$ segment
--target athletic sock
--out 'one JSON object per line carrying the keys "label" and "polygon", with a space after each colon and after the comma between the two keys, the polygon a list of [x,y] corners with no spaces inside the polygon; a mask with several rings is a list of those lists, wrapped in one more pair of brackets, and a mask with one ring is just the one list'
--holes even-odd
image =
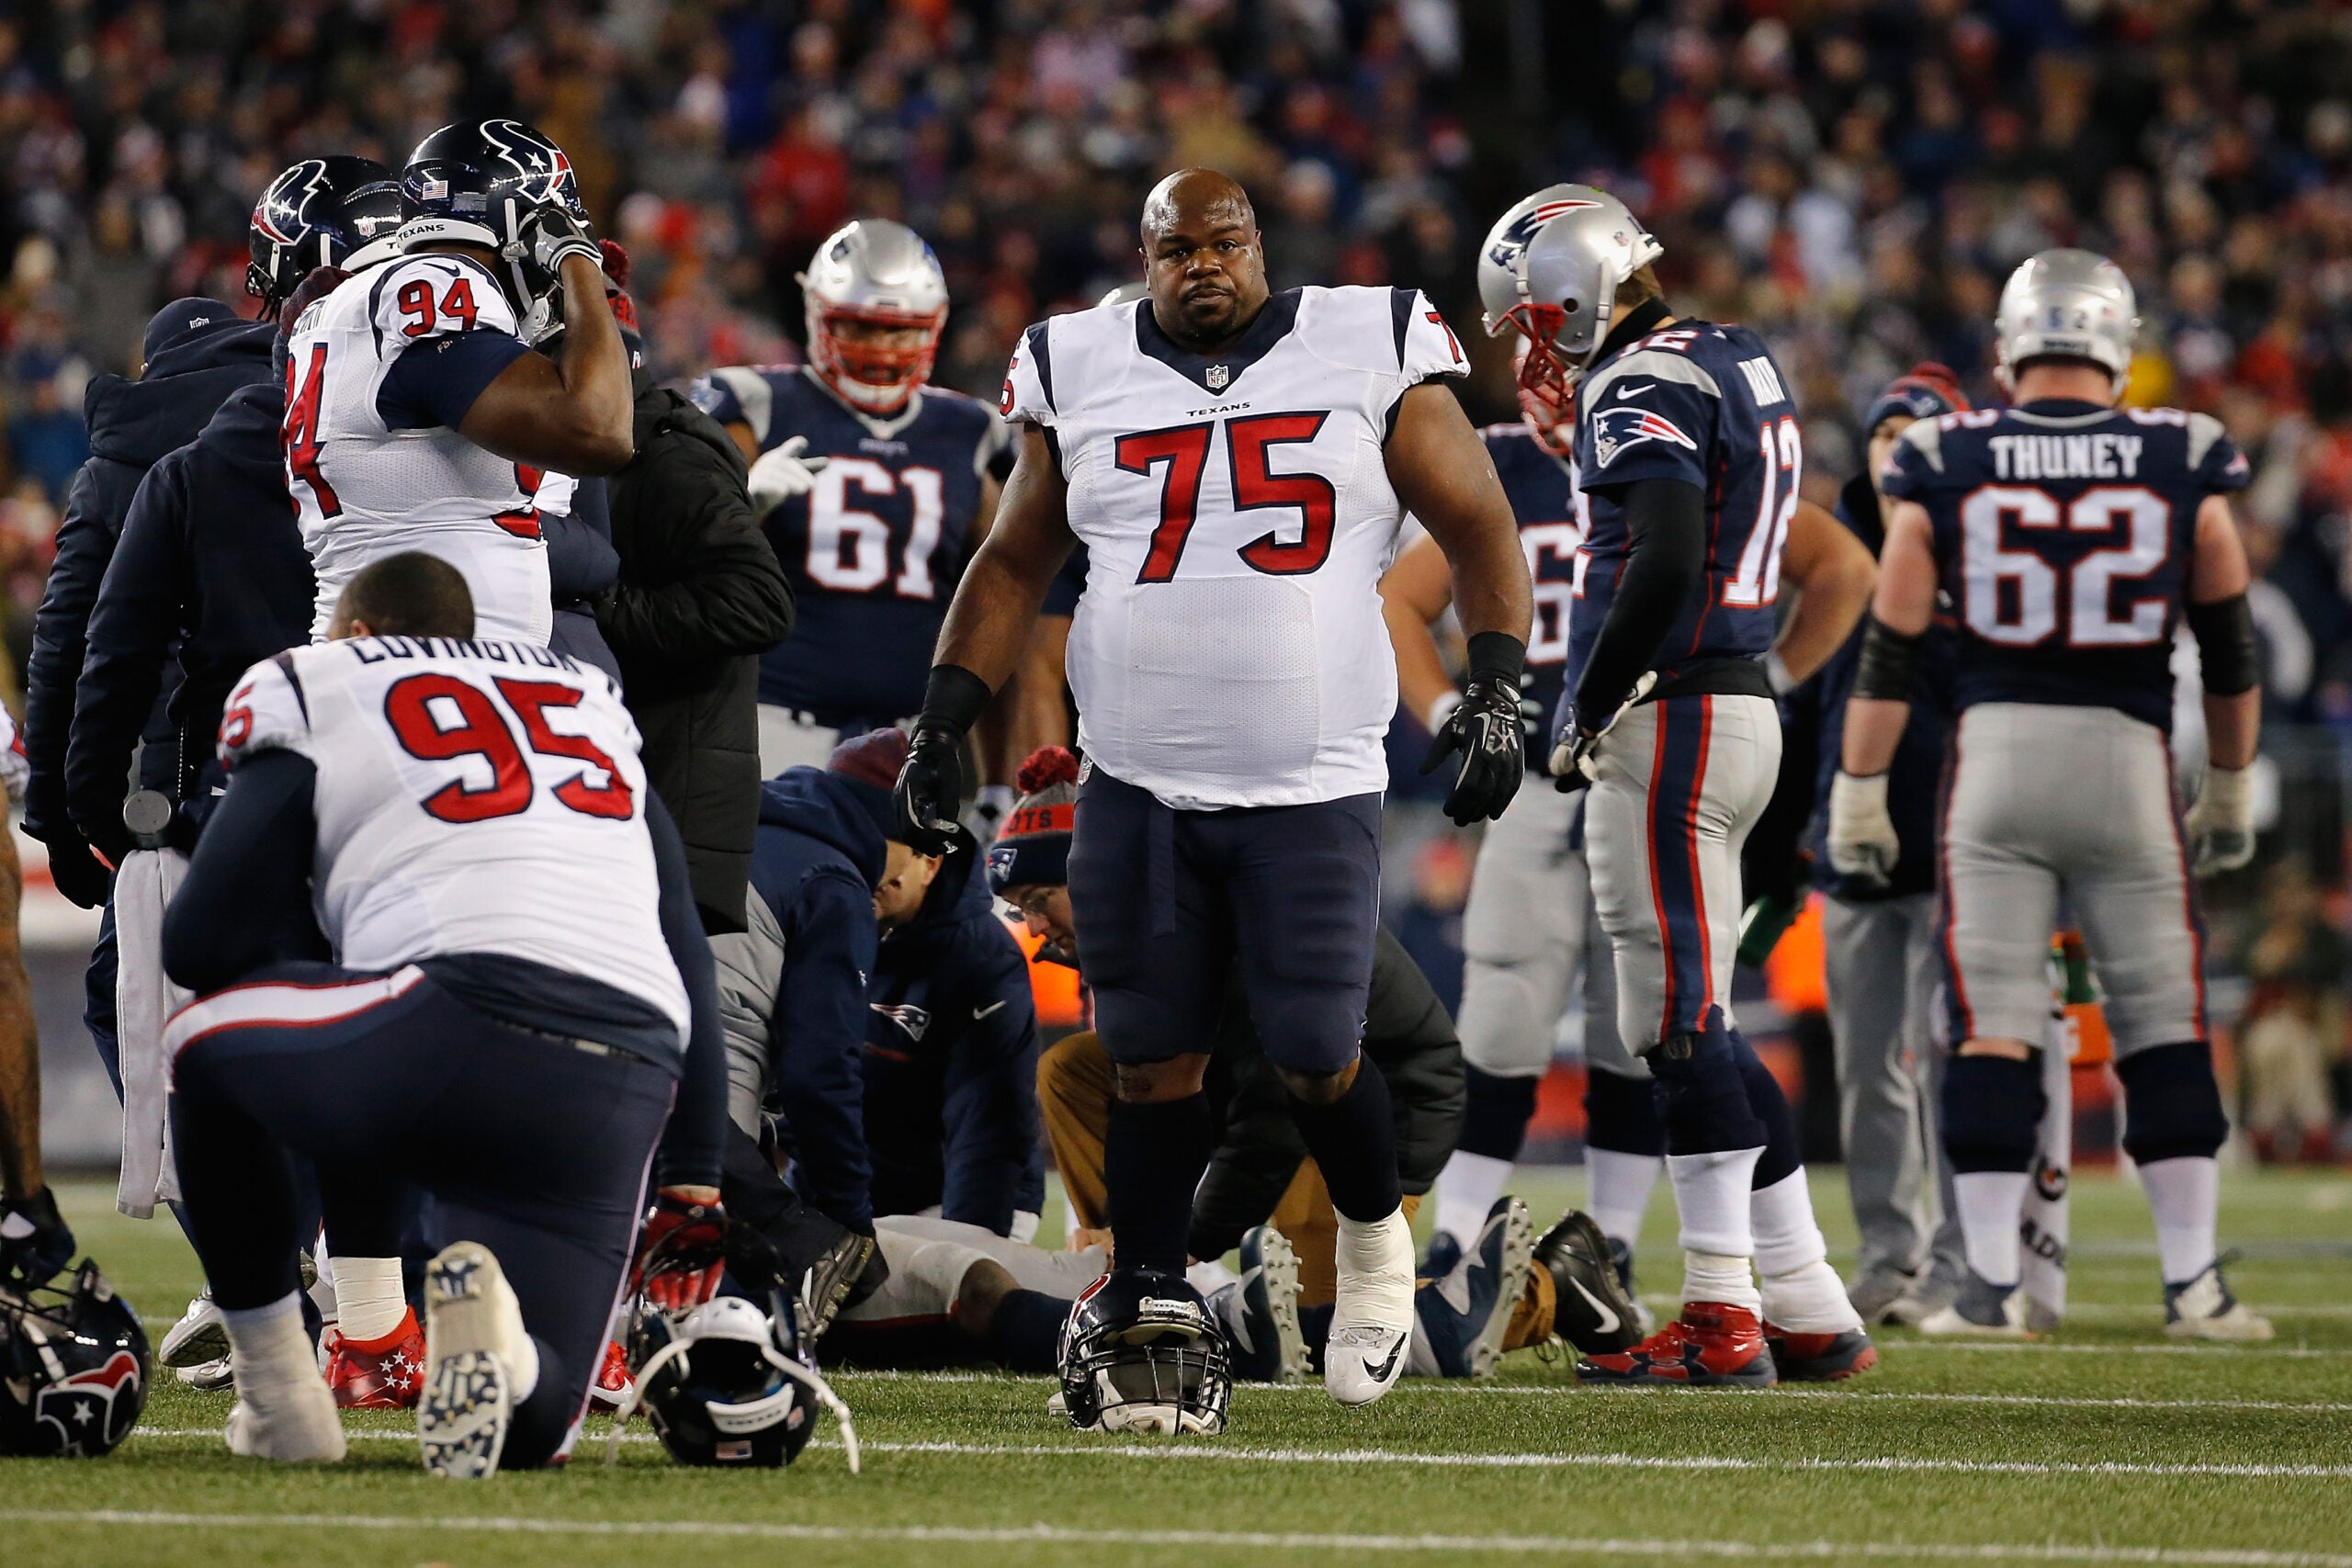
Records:
{"label": "athletic sock", "polygon": [[286,1391],[305,1381],[316,1382],[319,1374],[315,1353],[303,1329],[297,1292],[290,1292],[257,1309],[223,1309],[222,1314],[231,1345],[231,1364],[240,1394],[259,1395],[256,1404],[266,1406],[277,1404]]}
{"label": "athletic sock", "polygon": [[2022,1204],[2031,1175],[2024,1171],[1985,1170],[1956,1172],[1953,1180],[1967,1262],[1972,1271],[1990,1284],[2004,1288],[2017,1286],[2021,1276],[2020,1225]]}
{"label": "athletic sock", "polygon": [[2218,1161],[2213,1157],[2190,1156],[2154,1161],[2138,1167],[2141,1182],[2151,1207],[2156,1230],[2163,1281],[2172,1285],[2188,1283],[2215,1262],[2217,1256]]}
{"label": "athletic sock", "polygon": [[1760,1314],[1761,1297],[1752,1279],[1748,1258],[1733,1256],[1685,1249],[1684,1303],[1706,1302],[1732,1306]]}
{"label": "athletic sock", "polygon": [[1827,1265],[1826,1243],[1814,1214],[1802,1166],[1770,1185],[1752,1190],[1750,1208],[1757,1269],[1767,1318],[1777,1326],[1802,1333],[1844,1333],[1863,1326],[1836,1271]]}
{"label": "athletic sock", "polygon": [[1106,1141],[1104,1176],[1117,1263],[1123,1269],[1156,1269],[1179,1277],[1185,1271],[1193,1195],[1213,1147],[1212,1115],[1205,1094],[1197,1092],[1179,1100],[1149,1104],[1113,1103]]}
{"label": "athletic sock", "polygon": [[1293,1119],[1323,1176],[1335,1210],[1344,1218],[1368,1224],[1383,1221],[1398,1209],[1402,1197],[1396,1155],[1394,1110],[1385,1076],[1369,1057],[1359,1055],[1355,1075],[1347,1090],[1329,1103],[1312,1103],[1294,1095],[1289,1098]]}
{"label": "athletic sock", "polygon": [[377,1341],[390,1335],[400,1326],[408,1308],[402,1283],[401,1260],[397,1258],[355,1258],[337,1256],[332,1261],[340,1333],[346,1344]]}
{"label": "athletic sock", "polygon": [[1239,1277],[1218,1258],[1201,1260],[1189,1265],[1185,1271],[1186,1280],[1205,1298],[1227,1285],[1238,1283]]}
{"label": "athletic sock", "polygon": [[1466,1254],[1481,1232],[1487,1216],[1502,1194],[1513,1168],[1511,1162],[1457,1147],[1448,1159],[1436,1186],[1436,1232],[1451,1235]]}
{"label": "athletic sock", "polygon": [[1456,1148],[1508,1164],[1517,1160],[1535,1109],[1541,1076],[1507,1076],[1488,1073],[1475,1065],[1464,1064],[1464,1102],[1462,1127],[1456,1140]]}
{"label": "athletic sock", "polygon": [[1679,1216],[1679,1245],[1687,1251],[1748,1258],[1755,1251],[1751,1216],[1751,1178],[1762,1147],[1669,1155],[1666,1162]]}
{"label": "athletic sock", "polygon": [[1070,1301],[1030,1290],[1012,1290],[1001,1297],[981,1342],[989,1354],[1009,1371],[1019,1373],[1051,1373],[1058,1369],[1060,1332],[1070,1315]]}
{"label": "athletic sock", "polygon": [[1607,1238],[1623,1242],[1629,1250],[1635,1249],[1655,1187],[1667,1164],[1663,1156],[1627,1153],[1617,1149],[1588,1146],[1585,1156],[1588,1182],[1587,1212]]}

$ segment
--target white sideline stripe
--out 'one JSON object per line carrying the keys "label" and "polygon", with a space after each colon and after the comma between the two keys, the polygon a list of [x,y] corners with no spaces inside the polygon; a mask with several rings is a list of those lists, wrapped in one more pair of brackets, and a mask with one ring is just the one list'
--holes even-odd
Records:
{"label": "white sideline stripe", "polygon": [[2213,1342],[2204,1343],[2119,1345],[1912,1338],[1876,1338],[1872,1341],[1882,1352],[1923,1350],[1958,1352],[2118,1354],[2250,1357],[2321,1359],[2352,1357],[2352,1348],[2241,1345]]}
{"label": "white sideline stripe", "polygon": [[[1166,1446],[1128,1443],[1000,1444],[934,1441],[892,1442],[860,1439],[862,1452],[997,1457],[1102,1458],[1311,1465],[1394,1464],[1423,1468],[1529,1469],[1587,1467],[1645,1470],[1985,1473],[2065,1476],[2077,1475],[2220,1476],[2234,1478],[2352,1479],[2352,1465],[2282,1464],[2205,1461],[2177,1462],[1981,1461],[1894,1456],[1866,1459],[1755,1459],[1729,1456],[1556,1452],[1439,1453],[1371,1449],[1330,1450],[1223,1446]],[[134,1437],[181,1438],[221,1437],[218,1428],[181,1428],[133,1432]],[[413,1434],[400,1431],[346,1430],[346,1440],[414,1442]],[[628,1434],[624,1442],[652,1442],[651,1434]],[[810,1447],[838,1448],[831,1440],[817,1440]]]}
{"label": "white sideline stripe", "polygon": [[[1843,1402],[1875,1401],[2122,1409],[2242,1410],[2280,1412],[2352,1413],[2352,1402],[2259,1401],[2230,1398],[2171,1399],[1916,1392],[1867,1392],[1801,1388],[1783,1383],[1771,1392],[1770,1399],[1825,1399]],[[1521,1384],[1430,1380],[1399,1381],[1390,1393],[1429,1393],[1533,1397],[1649,1397],[1656,1391],[1566,1384]],[[1309,1384],[1266,1385],[1241,1385],[1241,1393],[1317,1393],[1323,1390]]]}
{"label": "white sideline stripe", "polygon": [[945,1526],[871,1527],[688,1520],[594,1520],[502,1516],[385,1516],[256,1513],[241,1514],[118,1510],[5,1510],[0,1520],[28,1523],[186,1528],[348,1529],[409,1532],[437,1530],[526,1535],[633,1537],[701,1537],[778,1540],[997,1544],[1071,1544],[1402,1552],[1496,1552],[1547,1556],[1579,1555],[1755,1560],[1868,1557],[1917,1560],[2217,1565],[2221,1568],[2352,1568],[2352,1556],[2245,1549],[2197,1549],[2051,1542],[1973,1543],[1630,1539],[1488,1535],[1405,1535],[1192,1530],[1099,1530],[1040,1525],[1003,1528]]}

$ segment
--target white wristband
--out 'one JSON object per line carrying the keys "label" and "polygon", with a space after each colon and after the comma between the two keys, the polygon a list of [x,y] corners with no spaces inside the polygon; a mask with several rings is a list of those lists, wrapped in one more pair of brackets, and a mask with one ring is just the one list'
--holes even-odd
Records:
{"label": "white wristband", "polygon": [[1464,698],[1460,692],[1449,689],[1431,702],[1423,718],[1424,726],[1431,736],[1438,734],[1451,716],[1463,704]]}

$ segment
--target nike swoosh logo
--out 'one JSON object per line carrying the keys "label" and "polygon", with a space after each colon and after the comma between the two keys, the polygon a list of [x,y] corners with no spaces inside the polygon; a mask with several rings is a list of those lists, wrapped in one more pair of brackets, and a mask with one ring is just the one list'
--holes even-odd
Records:
{"label": "nike swoosh logo", "polygon": [[1369,1375],[1376,1382],[1383,1382],[1389,1381],[1406,1347],[1408,1336],[1400,1336],[1390,1354],[1384,1361],[1375,1366],[1367,1365]]}
{"label": "nike swoosh logo", "polygon": [[1002,998],[985,1008],[974,1010],[973,1018],[975,1021],[986,1019],[1007,1005],[1007,1000]]}
{"label": "nike swoosh logo", "polygon": [[1578,1294],[1591,1306],[1599,1320],[1598,1332],[1605,1335],[1617,1332],[1621,1325],[1621,1319],[1617,1314],[1594,1295],[1582,1282],[1572,1278],[1569,1282]]}
{"label": "nike swoosh logo", "polygon": [[1650,383],[1638,386],[1621,386],[1616,396],[1621,400],[1654,389],[1657,384]]}

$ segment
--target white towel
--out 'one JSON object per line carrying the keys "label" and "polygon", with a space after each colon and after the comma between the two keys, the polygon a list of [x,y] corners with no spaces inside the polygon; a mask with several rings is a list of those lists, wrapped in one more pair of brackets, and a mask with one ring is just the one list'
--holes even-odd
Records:
{"label": "white towel", "polygon": [[170,1146],[167,1111],[170,1073],[163,1044],[165,1021],[193,996],[166,978],[160,960],[164,913],[185,876],[189,862],[179,851],[165,849],[130,852],[119,869],[114,888],[114,912],[118,955],[117,1025],[123,1090],[121,1158],[117,1204],[120,1213],[141,1219],[152,1217],[156,1202],[176,1201],[180,1194]]}

